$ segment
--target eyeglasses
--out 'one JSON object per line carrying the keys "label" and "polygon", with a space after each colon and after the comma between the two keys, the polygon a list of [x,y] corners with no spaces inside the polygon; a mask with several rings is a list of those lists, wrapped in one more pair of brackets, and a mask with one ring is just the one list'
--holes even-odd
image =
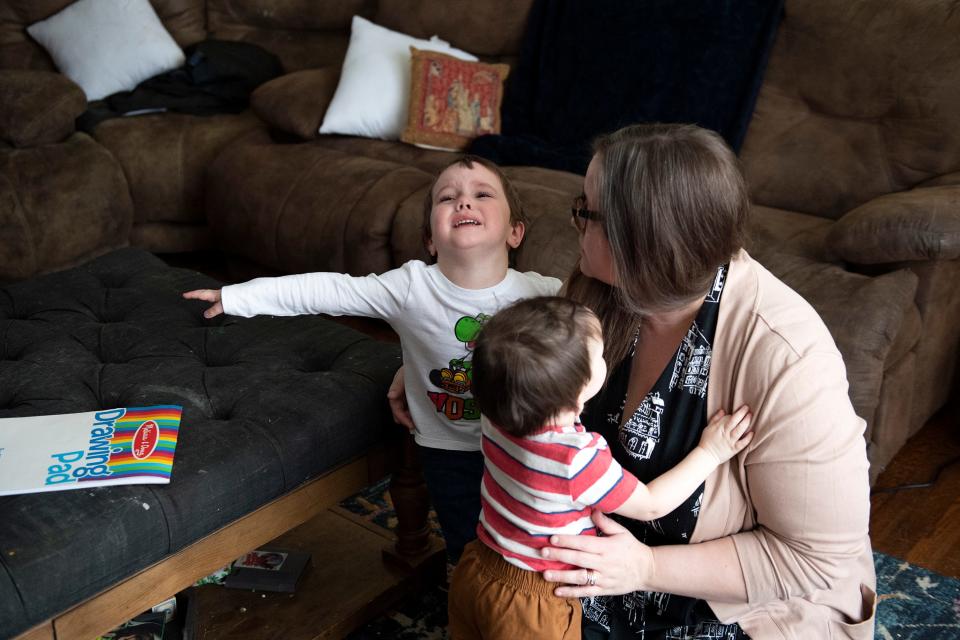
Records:
{"label": "eyeglasses", "polygon": [[583,193],[574,200],[571,210],[572,222],[579,233],[583,234],[586,228],[587,220],[602,221],[603,217],[601,213],[586,208],[586,196]]}

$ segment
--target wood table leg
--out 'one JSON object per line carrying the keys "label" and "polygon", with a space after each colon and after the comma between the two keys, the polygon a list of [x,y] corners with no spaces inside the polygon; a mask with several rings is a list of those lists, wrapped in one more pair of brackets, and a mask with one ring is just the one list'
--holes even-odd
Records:
{"label": "wood table leg", "polygon": [[412,434],[405,434],[400,465],[392,476],[389,489],[393,502],[398,521],[396,531],[397,536],[396,551],[399,556],[410,558],[422,555],[431,549],[428,523],[429,497],[423,476],[415,441]]}

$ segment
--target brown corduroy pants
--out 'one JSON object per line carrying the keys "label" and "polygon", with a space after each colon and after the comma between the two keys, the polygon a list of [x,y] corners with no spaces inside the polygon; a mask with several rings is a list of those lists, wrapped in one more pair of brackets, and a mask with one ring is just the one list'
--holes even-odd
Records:
{"label": "brown corduroy pants", "polygon": [[468,544],[453,574],[448,598],[449,632],[451,640],[551,640],[581,640],[581,606],[579,600],[560,598],[552,593],[558,584],[545,581],[540,573],[522,569],[507,562],[497,553],[478,540]]}

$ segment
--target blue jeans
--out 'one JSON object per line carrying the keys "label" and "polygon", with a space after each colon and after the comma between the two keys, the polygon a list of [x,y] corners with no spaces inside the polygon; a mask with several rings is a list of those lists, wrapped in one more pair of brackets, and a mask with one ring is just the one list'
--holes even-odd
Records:
{"label": "blue jeans", "polygon": [[484,466],[483,455],[478,451],[462,451],[438,449],[419,446],[420,459],[427,488],[445,540],[448,559],[452,564],[458,561],[466,544],[476,538],[480,509],[480,489]]}

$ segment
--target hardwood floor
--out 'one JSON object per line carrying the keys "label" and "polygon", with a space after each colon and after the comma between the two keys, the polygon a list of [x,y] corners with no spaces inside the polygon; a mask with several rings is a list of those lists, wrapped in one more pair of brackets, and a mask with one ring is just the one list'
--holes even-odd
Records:
{"label": "hardwood floor", "polygon": [[[871,536],[874,549],[948,576],[960,577],[960,460],[960,401],[955,400],[943,409],[901,449],[877,480],[872,498]],[[939,466],[952,460],[957,461],[942,471],[938,480],[930,487],[905,489],[892,493],[884,491],[897,486],[930,481]]]}

